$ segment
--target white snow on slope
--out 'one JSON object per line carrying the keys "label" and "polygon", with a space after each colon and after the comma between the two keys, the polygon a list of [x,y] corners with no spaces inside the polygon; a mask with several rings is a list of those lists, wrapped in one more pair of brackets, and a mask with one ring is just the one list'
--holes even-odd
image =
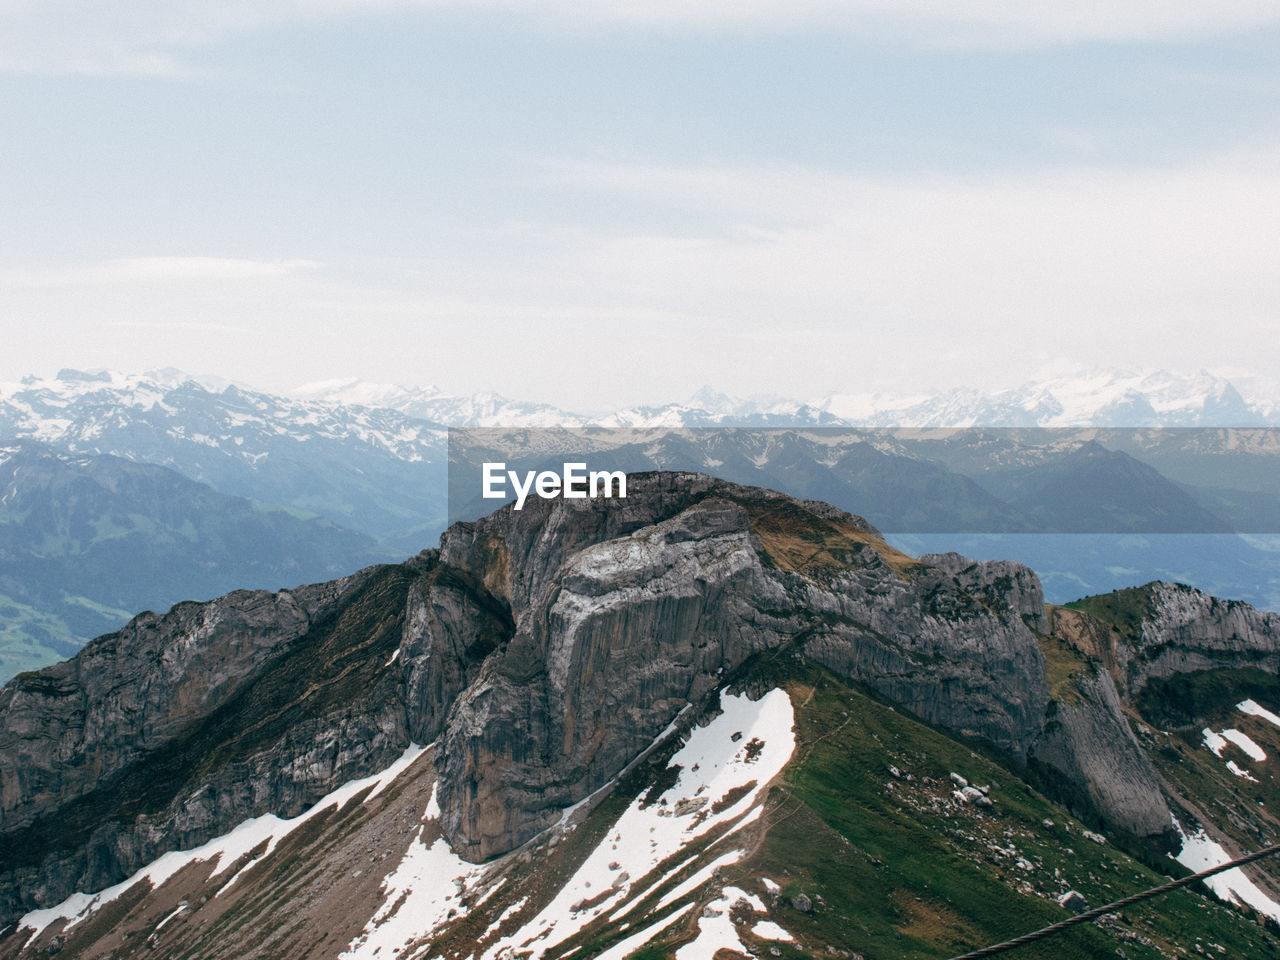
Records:
{"label": "white snow on slope", "polygon": [[[550,947],[567,939],[598,917],[610,913],[649,889],[633,891],[633,885],[673,854],[712,829],[746,814],[762,801],[767,785],[783,768],[794,752],[794,713],[788,694],[777,688],[754,703],[745,696],[721,695],[722,713],[703,728],[695,729],[670,763],[682,767],[677,781],[654,803],[642,808],[640,799],[633,801],[604,839],[552,901],[518,931],[495,944],[485,954],[486,960],[531,951],[531,960],[537,960]],[[753,781],[756,785],[718,813],[712,808],[730,792]],[[733,850],[717,859],[716,867],[737,860],[742,853]],[[601,901],[590,908],[575,910],[583,901],[597,898]]]}
{"label": "white snow on slope", "polygon": [[1261,706],[1252,699],[1248,699],[1237,704],[1237,709],[1244,713],[1262,718],[1279,727],[1280,727],[1280,716]]}
{"label": "white snow on slope", "polygon": [[519,899],[508,906],[490,925],[482,936],[482,939],[492,933],[497,931],[503,922],[523,908],[528,900],[527,896]]}
{"label": "white snow on slope", "polygon": [[766,920],[755,924],[752,930],[754,935],[763,939],[788,942],[794,942],[795,938],[784,928],[772,921]]}
{"label": "white snow on slope", "polygon": [[234,876],[221,888],[220,893],[233,883],[243,871],[271,852],[283,838],[314,816],[336,805],[340,809],[354,796],[372,785],[373,789],[365,800],[371,799],[415,761],[427,748],[412,745],[389,767],[380,773],[344,784],[320,800],[298,817],[285,820],[270,814],[246,820],[227,833],[191,850],[168,852],[120,883],[92,895],[78,892],[54,907],[29,912],[19,921],[19,926],[33,931],[28,943],[32,942],[46,927],[60,919],[66,919],[68,929],[85,919],[102,906],[114,900],[143,880],[149,881],[152,888],[157,888],[190,863],[215,860],[216,864],[211,876],[215,876],[229,868],[243,856],[266,840],[267,846],[263,853]]}
{"label": "white snow on slope", "polygon": [[615,945],[597,957],[596,960],[624,960],[630,954],[654,938],[694,908],[697,904],[690,904],[671,915],[643,929],[637,933]]}
{"label": "white snow on slope", "polygon": [[747,952],[730,917],[730,906],[745,895],[743,891],[734,887],[725,887],[720,898],[710,904],[698,921],[698,934],[693,941],[676,950],[676,960],[712,960],[718,950],[724,948],[740,953]]}
{"label": "white snow on slope", "polygon": [[1261,762],[1266,760],[1266,752],[1244,733],[1235,729],[1227,729],[1221,732],[1222,737],[1236,745],[1255,761]]}
{"label": "white snow on slope", "polygon": [[443,924],[452,912],[462,912],[461,900],[488,871],[488,867],[465,862],[455,854],[443,837],[437,837],[430,845],[422,841],[425,828],[439,820],[435,786],[417,834],[399,865],[383,882],[384,901],[361,933],[338,960],[359,960],[400,956],[406,946]]}
{"label": "white snow on slope", "polygon": [[1231,773],[1239,777],[1255,782],[1259,782],[1252,776],[1248,770],[1240,767],[1233,761],[1228,761],[1227,766]]}
{"label": "white snow on slope", "polygon": [[1221,753],[1228,743],[1223,737],[1213,731],[1209,728],[1204,728],[1202,731],[1204,745],[1209,749],[1217,756],[1221,757]]}
{"label": "white snow on slope", "polygon": [[[1234,868],[1203,881],[1223,901],[1247,905],[1280,923],[1280,905],[1273,901],[1246,876],[1241,868]],[[1232,859],[1221,845],[1209,839],[1202,830],[1190,836],[1184,834],[1178,821],[1174,819],[1173,824],[1183,838],[1183,845],[1175,860],[1195,873],[1227,862]]]}
{"label": "white snow on slope", "polygon": [[[660,910],[678,901],[712,879],[718,869],[737,861],[741,856],[741,850],[733,850],[708,863],[662,896],[655,909]],[[652,889],[660,886],[670,878],[668,874],[651,887],[639,893],[633,900],[640,899]],[[678,871],[672,870],[672,874]]]}

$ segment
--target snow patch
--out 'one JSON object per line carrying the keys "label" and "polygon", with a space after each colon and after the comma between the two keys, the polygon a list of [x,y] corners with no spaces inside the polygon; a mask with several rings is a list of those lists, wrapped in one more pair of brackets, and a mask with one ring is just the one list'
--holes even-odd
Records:
{"label": "snow patch", "polygon": [[188,909],[188,905],[186,901],[182,901],[178,906],[161,920],[155,927],[153,932],[157,932],[173,919],[181,914]]}
{"label": "snow patch", "polygon": [[[1249,906],[1280,923],[1280,905],[1273,901],[1246,876],[1241,868],[1237,867],[1205,880],[1206,884],[1221,900]],[[1232,858],[1221,845],[1209,839],[1203,829],[1188,837],[1184,832],[1175,818],[1173,824],[1183,838],[1183,845],[1175,860],[1195,873],[1229,862]]]}
{"label": "snow patch", "polygon": [[1255,783],[1259,782],[1252,776],[1248,770],[1240,767],[1233,761],[1228,761],[1227,766],[1230,771],[1235,775],[1242,778],[1247,779]]}
{"label": "snow patch", "polygon": [[755,924],[751,931],[754,935],[763,939],[778,941],[794,942],[795,938],[784,928],[775,922],[766,920]]}
{"label": "snow patch", "polygon": [[228,833],[187,851],[173,851],[165,854],[120,883],[94,894],[76,893],[54,907],[29,912],[19,921],[19,927],[33,930],[27,944],[32,942],[51,924],[59,920],[67,920],[67,930],[81,922],[102,906],[114,900],[140,882],[148,881],[153,889],[158,888],[187,865],[196,862],[216,860],[211,877],[219,875],[264,841],[268,844],[263,853],[240,870],[218,890],[221,895],[243,872],[271,853],[281,840],[315,815],[336,805],[340,809],[354,796],[372,785],[374,789],[366,799],[370,799],[412,764],[427,748],[411,745],[388,769],[374,775],[346,783],[327,795],[298,817],[286,820],[269,814],[244,821]]}
{"label": "snow patch", "polygon": [[598,956],[595,960],[624,960],[629,954],[654,938],[693,909],[696,904],[689,904],[684,908],[631,936]]}
{"label": "snow patch", "polygon": [[720,898],[710,903],[698,921],[698,933],[695,939],[677,950],[675,960],[714,960],[715,953],[722,948],[738,952],[745,952],[745,946],[741,941],[729,915],[729,906],[743,895],[743,891],[733,887],[725,887]]}
{"label": "snow patch", "polygon": [[1252,699],[1248,699],[1237,704],[1237,709],[1244,713],[1262,718],[1279,727],[1280,727],[1280,716],[1261,706]]}
{"label": "snow patch", "polygon": [[[462,901],[490,869],[486,866],[468,863],[456,855],[443,837],[438,837],[429,845],[422,840],[423,831],[435,821],[426,818],[398,866],[383,882],[384,901],[364,929],[340,956],[340,960],[398,956],[399,950],[407,944],[429,935],[452,916],[465,911]],[[436,804],[433,784],[432,805]]]}
{"label": "snow patch", "polygon": [[1204,728],[1202,731],[1204,745],[1209,749],[1217,756],[1221,757],[1222,750],[1226,747],[1228,742],[1224,738],[1208,728]]}
{"label": "snow patch", "polygon": [[741,851],[734,850],[707,864],[687,879],[664,895],[656,909],[662,909],[692,892],[710,880],[721,867],[736,862],[741,856]]}
{"label": "snow patch", "polygon": [[[794,711],[788,694],[777,688],[757,701],[722,693],[722,713],[704,727],[693,730],[684,746],[672,757],[671,764],[681,767],[677,780],[657,801],[642,807],[642,798],[634,801],[549,904],[519,930],[492,946],[483,957],[488,960],[531,951],[529,960],[537,960],[551,947],[570,937],[597,918],[612,913],[655,887],[636,889],[635,884],[690,843],[728,822],[759,812],[767,785],[782,769],[795,751]],[[736,849],[719,857],[667,895],[657,910],[705,882],[718,867],[742,857]],[[630,877],[621,880],[623,869]]]}
{"label": "snow patch", "polygon": [[1266,760],[1266,753],[1250,738],[1245,734],[1235,729],[1227,729],[1222,732],[1222,737],[1233,743],[1246,753],[1253,760],[1259,762]]}
{"label": "snow patch", "polygon": [[496,932],[503,922],[511,916],[518,912],[528,902],[528,897],[526,896],[508,906],[490,925],[480,939],[483,939],[492,933]]}

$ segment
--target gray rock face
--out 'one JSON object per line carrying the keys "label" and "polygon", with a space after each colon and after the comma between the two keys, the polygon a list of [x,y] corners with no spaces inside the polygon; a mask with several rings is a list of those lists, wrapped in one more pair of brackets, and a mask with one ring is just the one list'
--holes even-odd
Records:
{"label": "gray rock face", "polygon": [[[1104,662],[1122,698],[1128,701],[1137,696],[1151,679],[1161,679],[1183,673],[1222,668],[1251,668],[1280,676],[1280,615],[1259,610],[1246,603],[1218,598],[1186,585],[1156,582],[1116,593],[1123,616],[1102,610],[1097,617],[1069,609],[1054,610],[1053,630],[1079,650]],[[1117,624],[1099,618],[1103,615],[1111,616]]]}
{"label": "gray rock face", "polygon": [[754,654],[787,647],[875,690],[932,723],[1053,766],[1135,833],[1153,825],[1141,770],[1119,778],[1101,762],[1100,746],[1125,729],[1114,690],[1097,685],[1077,708],[1058,707],[1057,728],[1044,730],[1049,697],[1044,656],[1032,629],[1045,615],[1038,580],[1017,564],[973,564],[948,555],[921,564],[890,549],[870,525],[837,509],[692,474],[631,474],[626,500],[531,502],[446,531],[440,546],[401,565],[371,568],[339,581],[277,594],[243,592],[138,618],[121,631],[94,641],[73,661],[17,678],[0,693],[0,924],[34,907],[52,905],[76,889],[100,890],[173,848],[194,846],[262,812],[293,816],[340,783],[384,767],[410,743],[437,742],[438,794],[446,837],[461,855],[477,861],[512,850],[621,773],[687,705],[700,703]]}
{"label": "gray rock face", "polygon": [[743,508],[724,500],[710,499],[625,537],[586,547],[571,557],[517,616],[518,628],[510,643],[486,663],[479,678],[455,704],[445,732],[440,792],[447,836],[463,856],[481,859],[512,849],[559,817],[560,809],[601,787],[652,741],[686,703],[701,700],[717,685],[720,667],[731,669],[752,653],[777,643],[778,633],[753,623],[757,603],[782,597],[765,576]]}
{"label": "gray rock face", "polygon": [[1032,759],[1049,765],[1085,791],[1092,806],[1116,827],[1139,836],[1157,833],[1171,822],[1154,767],[1137,742],[1123,712],[1123,702],[1131,703],[1149,682],[1178,674],[1222,668],[1253,668],[1280,675],[1280,617],[1237,601],[1221,600],[1187,586],[1158,582],[1109,595],[1096,611],[1111,618],[1114,623],[1077,610],[1055,609],[1051,625],[1054,635],[1092,658],[1098,667],[1076,685],[1078,695],[1051,705],[1042,736],[1032,749]]}
{"label": "gray rock face", "polygon": [[1140,747],[1124,715],[1122,705],[1109,672],[1100,667],[1077,682],[1078,696],[1052,704],[1042,733],[1032,751],[1034,759],[1053,768],[1083,789],[1095,810],[1116,827],[1139,837],[1157,835],[1170,828],[1171,816],[1152,763]]}
{"label": "gray rock face", "polygon": [[[115,634],[104,637],[76,658],[11,682],[0,694],[0,708],[5,720],[0,742],[5,762],[0,767],[0,824],[6,830],[24,827],[49,811],[92,791],[103,773],[129,766],[156,746],[173,739],[192,718],[214,712],[281,647],[304,633],[314,618],[322,615],[355,582],[355,577],[291,593],[237,592],[206,604],[180,604],[165,615],[143,614]],[[223,656],[226,646],[236,646],[236,657]]]}
{"label": "gray rock face", "polygon": [[10,917],[34,906],[56,903],[75,889],[100,890],[170,849],[198,844],[257,812],[295,814],[358,770],[368,771],[389,763],[407,743],[405,709],[394,693],[392,670],[378,671],[398,642],[409,568],[382,567],[326,584],[281,593],[237,592],[206,604],[182,604],[162,616],[143,614],[120,631],[95,641],[73,660],[15,678],[0,694],[0,836],[5,854],[0,875],[0,915]]}
{"label": "gray rock face", "polygon": [[1022,564],[1010,561],[994,561],[976,562],[955,553],[921,555],[920,561],[943,570],[955,577],[965,590],[997,605],[1011,606],[1032,629],[1047,634],[1050,628],[1042,586],[1038,577],[1031,569]]}
{"label": "gray rock face", "polygon": [[[814,512],[791,498],[689,475],[633,475],[629,499],[609,506],[548,500],[519,514],[503,512],[445,535],[441,558],[477,573],[484,557],[513,557],[501,589],[510,600],[516,631],[510,643],[487,661],[476,682],[457,700],[446,724],[439,789],[446,837],[467,858],[484,859],[515,848],[559,817],[561,809],[600,788],[667,726],[685,704],[698,701],[752,654],[794,641],[804,653],[844,675],[866,683],[930,721],[996,743],[1022,758],[1035,738],[1047,699],[1043,657],[1032,634],[1009,604],[993,612],[943,570],[916,564],[899,572],[872,546],[873,528],[838,511]],[[795,568],[789,549],[796,541],[834,561]],[[582,537],[584,523],[598,533]]]}
{"label": "gray rock face", "polygon": [[1280,674],[1280,615],[1259,610],[1246,603],[1220,599],[1193,588],[1169,583],[1149,584],[1151,614],[1143,621],[1139,642],[1127,648],[1130,655],[1123,662],[1131,693],[1137,693],[1149,678],[1161,678],[1180,673],[1224,667],[1253,667],[1272,674]]}

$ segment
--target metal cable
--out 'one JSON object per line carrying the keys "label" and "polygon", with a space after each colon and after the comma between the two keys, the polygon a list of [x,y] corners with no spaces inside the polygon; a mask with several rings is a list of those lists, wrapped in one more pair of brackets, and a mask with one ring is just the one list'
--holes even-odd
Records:
{"label": "metal cable", "polygon": [[1168,883],[1137,893],[1100,907],[1086,911],[1054,924],[1010,940],[952,958],[952,960],[977,960],[1008,951],[1020,946],[1046,938],[1075,925],[1088,922],[1136,903],[1155,897],[1237,867],[1245,865],[1280,852],[1280,843],[1248,855]]}

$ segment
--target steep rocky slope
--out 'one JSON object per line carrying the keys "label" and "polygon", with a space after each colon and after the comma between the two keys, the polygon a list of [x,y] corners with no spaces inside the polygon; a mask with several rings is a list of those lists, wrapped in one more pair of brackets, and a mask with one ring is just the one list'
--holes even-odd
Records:
{"label": "steep rocky slope", "polygon": [[[342,784],[386,769],[415,744],[431,744],[432,828],[458,863],[503,858],[563,823],[567,807],[598,801],[674,726],[686,725],[735,676],[761,662],[809,664],[999,756],[1014,770],[1045,771],[1039,781],[1079,802],[1079,812],[1125,837],[1159,839],[1170,831],[1170,813],[1155,770],[1130,728],[1126,687],[1050,625],[1033,573],[1012,564],[970,564],[949,554],[915,561],[889,548],[866,522],[830,507],[692,474],[633,475],[626,500],[536,502],[449,529],[439,547],[399,566],[374,567],[339,581],[279,594],[243,592],[145,617],[93,643],[73,661],[17,678],[0,693],[0,836],[3,840],[0,925],[80,891],[102,890],[171,851],[198,847],[256,816],[295,817]],[[1211,631],[1179,640],[1201,650],[1188,669],[1217,662],[1221,645]],[[1266,669],[1267,634],[1232,641]]]}

